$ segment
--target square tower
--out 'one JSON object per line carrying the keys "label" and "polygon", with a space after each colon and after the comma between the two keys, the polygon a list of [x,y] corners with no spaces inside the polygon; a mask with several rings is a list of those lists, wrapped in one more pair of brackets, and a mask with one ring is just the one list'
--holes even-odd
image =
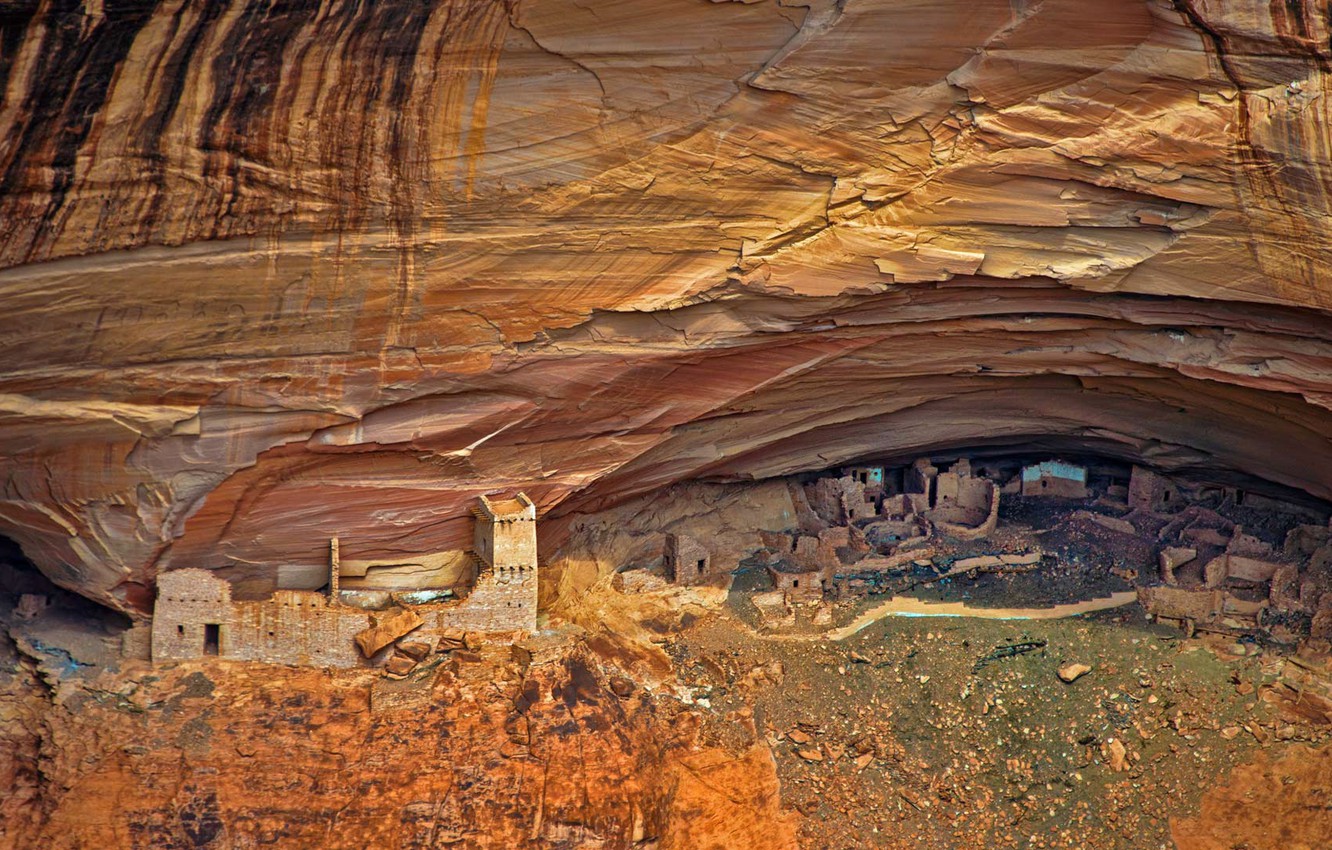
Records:
{"label": "square tower", "polygon": [[1168,511],[1180,503],[1176,489],[1170,479],[1136,465],[1132,467],[1128,499],[1130,507],[1146,511]]}
{"label": "square tower", "polygon": [[233,615],[230,583],[205,569],[181,569],[160,573],[157,579],[157,591],[151,635],[151,656],[154,661],[192,659],[207,656],[228,656],[230,647],[230,631]]}
{"label": "square tower", "polygon": [[534,503],[524,494],[520,493],[512,499],[492,499],[482,496],[474,511],[476,519],[473,551],[479,563],[479,570],[474,587],[462,604],[452,610],[449,622],[455,626],[475,631],[496,632],[521,630],[531,632],[536,630],[538,595],[537,564],[536,513]]}
{"label": "square tower", "polygon": [[710,561],[710,554],[706,548],[694,538],[681,534],[669,533],[666,538],[663,562],[672,581],[678,584],[686,585],[695,584],[707,577]]}
{"label": "square tower", "polygon": [[522,492],[511,499],[490,499],[483,495],[475,512],[474,552],[483,565],[491,569],[535,569],[537,564],[536,511],[534,503]]}

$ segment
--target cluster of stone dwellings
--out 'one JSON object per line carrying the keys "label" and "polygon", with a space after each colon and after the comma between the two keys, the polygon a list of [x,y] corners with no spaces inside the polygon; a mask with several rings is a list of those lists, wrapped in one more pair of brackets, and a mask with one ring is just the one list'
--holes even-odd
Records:
{"label": "cluster of stone dwellings", "polygon": [[[1332,530],[1326,525],[1300,524],[1291,529],[1280,549],[1245,531],[1243,527],[1210,508],[1193,503],[1193,493],[1162,477],[1136,468],[1129,494],[1130,512],[1122,518],[1141,533],[1153,533],[1159,545],[1159,584],[1140,588],[1139,595],[1148,612],[1159,620],[1176,623],[1190,634],[1199,629],[1231,632],[1261,630],[1290,641],[1300,639],[1307,621],[1309,638],[1332,641]],[[1243,498],[1242,491],[1234,491],[1233,497]]]}
{"label": "cluster of stone dwellings", "polygon": [[[900,468],[856,466],[791,487],[799,527],[780,531],[759,531],[762,557],[776,591],[752,597],[768,619],[793,620],[793,606],[821,604],[828,590],[843,591],[936,555],[935,540],[984,540],[996,531],[1001,495],[1084,501],[1091,510],[1072,510],[1068,519],[1094,521],[1114,531],[1152,540],[1159,552],[1161,575],[1138,577],[1149,613],[1189,628],[1280,628],[1281,622],[1293,622],[1315,636],[1332,637],[1332,531],[1321,525],[1299,525],[1279,552],[1206,504],[1283,511],[1283,504],[1233,488],[1187,485],[1141,467],[1098,467],[1094,477],[1087,466],[1056,459],[1026,464],[1002,459],[976,464],[964,457],[943,470],[928,458]],[[698,539],[674,534],[667,537],[665,564],[673,581],[693,584],[708,575],[711,563],[708,547]],[[989,558],[1007,571],[1036,568],[1039,552],[1005,553]]]}
{"label": "cluster of stone dwellings", "polygon": [[409,605],[396,593],[393,607],[376,612],[344,603],[338,584],[339,560],[334,550],[328,592],[282,590],[261,601],[232,600],[230,584],[207,570],[185,569],[167,572],[158,577],[158,592],[151,629],[152,660],[178,660],[214,656],[222,658],[308,666],[348,667],[386,660],[396,639],[409,635],[414,644],[433,644],[452,639],[459,631],[492,632],[535,631],[537,609],[536,513],[534,504],[522,493],[512,499],[492,500],[482,497],[476,509],[474,581],[465,598],[449,602]]}
{"label": "cluster of stone dwellings", "polygon": [[[877,570],[892,566],[884,559],[901,553],[908,559],[921,556],[917,550],[939,533],[961,539],[981,539],[994,532],[998,519],[1000,488],[993,479],[974,473],[969,460],[962,458],[943,471],[926,458],[903,470],[888,470],[883,467],[853,467],[791,488],[800,527],[794,530],[760,531],[763,558],[776,589],[776,597],[756,596],[756,604],[780,604],[791,617],[791,606],[821,603],[834,575],[850,570]],[[704,543],[684,535],[667,535],[665,565],[672,580],[684,584],[695,583],[709,574],[710,554]]]}
{"label": "cluster of stone dwellings", "polygon": [[795,532],[760,532],[768,557],[768,570],[785,603],[818,603],[836,574],[851,571],[883,570],[921,555],[920,551],[937,533],[960,539],[982,539],[993,533],[998,521],[1000,489],[996,481],[974,474],[970,461],[963,457],[944,471],[925,458],[902,470],[889,470],[882,467],[852,467],[836,477],[822,477],[804,486],[796,495],[803,528]]}

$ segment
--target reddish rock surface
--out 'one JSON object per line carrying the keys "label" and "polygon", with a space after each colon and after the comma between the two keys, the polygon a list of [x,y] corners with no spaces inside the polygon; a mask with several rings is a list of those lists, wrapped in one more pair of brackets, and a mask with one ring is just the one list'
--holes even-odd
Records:
{"label": "reddish rock surface", "polygon": [[1230,850],[1239,846],[1257,850],[1313,850],[1327,846],[1332,837],[1332,807],[1327,803],[1332,792],[1332,747],[1324,749],[1296,748],[1278,758],[1264,757],[1234,771],[1226,785],[1210,792],[1204,797],[1200,815],[1173,824],[1172,834],[1179,850]]}
{"label": "reddish rock surface", "polygon": [[[1105,454],[1259,488],[1263,480],[1332,498],[1332,238],[1332,51],[1326,8],[1312,1],[1198,0],[841,0],[710,2],[667,0],[397,0],[375,2],[17,0],[0,7],[0,527],[55,583],[143,620],[163,569],[218,568],[245,593],[322,585],[332,536],[348,565],[452,571],[471,537],[470,505],[479,493],[526,491],[542,508],[542,556],[566,544],[577,517],[691,478],[741,480],[981,445]],[[767,754],[690,749],[687,730],[568,671],[538,678],[532,758],[514,754],[508,722],[522,691],[438,692],[443,711],[367,712],[367,688],[306,671],[193,678],[182,670],[53,709],[35,679],[0,698],[0,821],[18,847],[195,846],[281,839],[294,846],[418,846],[473,839],[435,831],[447,819],[505,846],[658,837],[660,847],[789,846]],[[544,572],[548,602],[595,583],[604,561],[554,563]]]}
{"label": "reddish rock surface", "polygon": [[774,764],[766,747],[725,751],[699,743],[697,717],[641,692],[622,698],[612,693],[600,661],[577,651],[563,660],[525,671],[478,664],[475,679],[456,675],[445,665],[404,682],[263,665],[186,665],[105,677],[64,704],[52,706],[26,663],[0,685],[0,846],[17,850],[100,847],[152,850],[262,846],[352,848],[516,847],[579,846],[786,850],[795,846],[793,816],[780,810]]}
{"label": "reddish rock surface", "polygon": [[479,492],[524,488],[548,513],[587,508],[691,476],[765,476],[857,458],[994,442],[1107,451],[1168,467],[1250,474],[1331,496],[1327,263],[1329,26],[1317,3],[1115,2],[724,2],[523,0],[519,2],[110,4],[12,2],[0,11],[0,275],[6,308],[0,316],[0,526],[56,581],[124,611],[145,611],[157,571],[186,566],[221,568],[256,585],[312,586],[337,535],[346,560],[395,565],[465,547],[469,501]]}

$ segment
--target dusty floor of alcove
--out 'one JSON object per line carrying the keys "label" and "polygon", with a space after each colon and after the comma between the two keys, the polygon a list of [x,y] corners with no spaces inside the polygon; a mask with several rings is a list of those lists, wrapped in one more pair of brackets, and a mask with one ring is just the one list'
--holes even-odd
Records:
{"label": "dusty floor of alcove", "polygon": [[[842,642],[757,640],[724,614],[698,623],[669,645],[681,676],[705,696],[717,721],[705,727],[721,746],[736,733],[724,717],[748,710],[775,752],[784,803],[802,813],[802,846],[813,848],[904,848],[1041,847],[1091,850],[1172,848],[1171,821],[1197,814],[1203,795],[1218,788],[1234,768],[1253,759],[1260,747],[1280,751],[1300,741],[1328,741],[1328,730],[1285,722],[1259,695],[1272,657],[1249,645],[1240,656],[1227,640],[1211,646],[1147,623],[1139,607],[1085,617],[1041,622],[887,618]],[[1017,641],[1045,642],[1044,649],[976,665],[994,647]],[[1067,685],[1055,673],[1068,660],[1090,664],[1093,672]],[[1122,743],[1124,764],[1113,766]]]}

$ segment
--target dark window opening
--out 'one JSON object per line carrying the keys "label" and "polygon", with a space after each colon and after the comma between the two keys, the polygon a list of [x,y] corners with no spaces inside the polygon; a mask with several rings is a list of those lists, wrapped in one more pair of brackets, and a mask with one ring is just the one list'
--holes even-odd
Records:
{"label": "dark window opening", "polygon": [[1171,494],[1169,490],[1163,492],[1163,501],[1167,502],[1171,499]]}
{"label": "dark window opening", "polygon": [[1245,491],[1241,489],[1237,489],[1235,495],[1235,504],[1240,505],[1244,504],[1245,499],[1246,495]]}
{"label": "dark window opening", "polygon": [[793,536],[792,540],[791,549],[792,552],[796,552],[798,547],[798,537]]}
{"label": "dark window opening", "polygon": [[700,573],[704,571],[706,567],[706,559],[701,559],[697,561],[697,569]]}
{"label": "dark window opening", "polygon": [[183,636],[185,633],[185,629],[184,625],[178,625],[177,630],[178,636]]}
{"label": "dark window opening", "polygon": [[220,645],[220,626],[217,624],[205,624],[204,629],[204,655],[209,656],[215,656],[219,655]]}
{"label": "dark window opening", "polygon": [[1043,489],[1048,487],[1048,483],[1050,483],[1046,480],[1042,480],[1041,482],[1041,486]]}
{"label": "dark window opening", "polygon": [[798,587],[799,585],[799,581],[798,579],[794,579],[792,583],[792,587]]}

